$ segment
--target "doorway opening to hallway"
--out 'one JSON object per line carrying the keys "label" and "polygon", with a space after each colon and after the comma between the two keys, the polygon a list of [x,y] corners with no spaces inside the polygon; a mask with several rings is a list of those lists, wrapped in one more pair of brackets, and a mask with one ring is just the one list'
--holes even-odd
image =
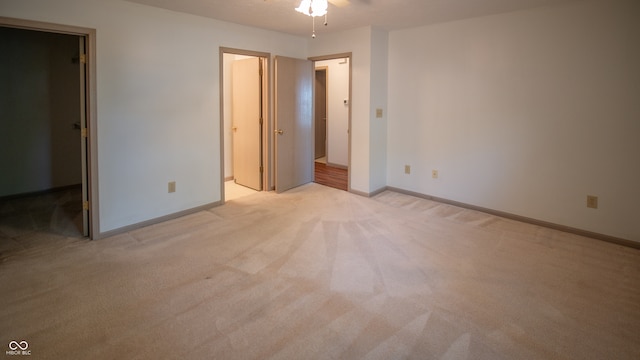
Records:
{"label": "doorway opening to hallway", "polygon": [[340,54],[313,58],[315,75],[314,82],[314,114],[315,122],[314,127],[315,135],[314,158],[314,182],[324,185],[347,191],[349,190],[350,129],[351,109],[351,54]]}

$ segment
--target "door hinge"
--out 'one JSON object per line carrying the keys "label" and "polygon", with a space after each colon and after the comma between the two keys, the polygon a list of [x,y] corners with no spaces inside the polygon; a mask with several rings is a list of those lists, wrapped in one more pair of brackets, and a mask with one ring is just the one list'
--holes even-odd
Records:
{"label": "door hinge", "polygon": [[87,201],[83,201],[83,210],[89,210],[89,202]]}
{"label": "door hinge", "polygon": [[87,128],[83,128],[81,131],[81,135],[83,138],[87,138],[88,136],[87,132]]}
{"label": "door hinge", "polygon": [[262,173],[264,171],[263,166],[260,166],[260,172]]}
{"label": "door hinge", "polygon": [[259,124],[262,125],[263,125],[263,119],[261,116],[259,119]]}
{"label": "door hinge", "polygon": [[86,54],[80,54],[80,63],[85,64],[87,63],[87,59]]}

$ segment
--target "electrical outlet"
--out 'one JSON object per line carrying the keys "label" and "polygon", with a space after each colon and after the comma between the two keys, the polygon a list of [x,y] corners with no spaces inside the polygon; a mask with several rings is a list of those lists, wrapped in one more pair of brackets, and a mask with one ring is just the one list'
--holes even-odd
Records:
{"label": "electrical outlet", "polygon": [[168,183],[168,193],[174,193],[176,190],[176,182],[174,181],[172,181]]}
{"label": "electrical outlet", "polygon": [[404,169],[405,174],[410,174],[411,172],[411,166],[409,165],[405,165],[405,171]]}
{"label": "electrical outlet", "polygon": [[587,207],[590,208],[597,209],[598,207],[598,197],[596,196],[588,195],[587,198]]}
{"label": "electrical outlet", "polygon": [[434,170],[436,169],[432,170],[432,177],[433,179],[437,179],[439,175],[438,174],[438,170]]}

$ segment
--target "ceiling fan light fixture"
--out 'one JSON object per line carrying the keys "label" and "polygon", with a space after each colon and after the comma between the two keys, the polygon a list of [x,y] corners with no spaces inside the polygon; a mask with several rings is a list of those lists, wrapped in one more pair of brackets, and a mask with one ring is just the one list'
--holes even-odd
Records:
{"label": "ceiling fan light fixture", "polygon": [[316,17],[319,16],[324,16],[327,12],[328,4],[328,0],[302,0],[299,6],[295,10],[308,16]]}

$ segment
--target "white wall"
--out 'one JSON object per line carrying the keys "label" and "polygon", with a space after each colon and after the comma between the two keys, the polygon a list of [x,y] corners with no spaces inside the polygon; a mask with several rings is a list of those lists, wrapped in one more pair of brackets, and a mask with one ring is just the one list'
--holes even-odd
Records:
{"label": "white wall", "polygon": [[[327,67],[327,91],[328,95],[327,102],[327,163],[335,165],[348,166],[348,132],[349,110],[349,68],[348,59],[344,58],[319,61],[315,63],[316,68],[321,67]],[[347,98],[347,105],[343,102]]]}
{"label": "white wall", "polygon": [[[639,2],[608,0],[579,2],[392,32],[389,37],[388,185],[421,193],[640,242],[640,160],[640,100]],[[589,209],[585,206],[587,194],[600,196],[599,210]],[[404,164],[412,165],[412,174],[404,175]],[[439,179],[431,179],[431,169],[439,169]]]}
{"label": "white wall", "polygon": [[0,145],[0,196],[20,194],[80,184],[81,178],[80,131],[73,128],[73,124],[80,121],[79,63],[72,60],[78,57],[79,44],[77,36],[36,32],[3,27],[0,31],[0,78],[3,86],[0,86]]}
{"label": "white wall", "polygon": [[[370,164],[370,192],[374,192],[386,188],[387,154],[387,128],[388,78],[388,32],[377,29],[372,29],[371,36],[371,56],[370,93],[371,99],[369,112],[371,125],[369,134],[370,148],[369,158]],[[382,117],[378,118],[376,112],[377,109],[382,110]]]}
{"label": "white wall", "polygon": [[[301,58],[307,57],[307,39],[237,25],[116,0],[103,1],[95,0],[34,0],[26,2],[21,0],[0,0],[3,16],[93,28],[97,29],[97,142],[99,178],[97,182],[100,202],[100,231],[104,232],[221,200],[219,69],[219,46],[266,52]],[[167,194],[168,181],[177,181],[177,193]]]}

